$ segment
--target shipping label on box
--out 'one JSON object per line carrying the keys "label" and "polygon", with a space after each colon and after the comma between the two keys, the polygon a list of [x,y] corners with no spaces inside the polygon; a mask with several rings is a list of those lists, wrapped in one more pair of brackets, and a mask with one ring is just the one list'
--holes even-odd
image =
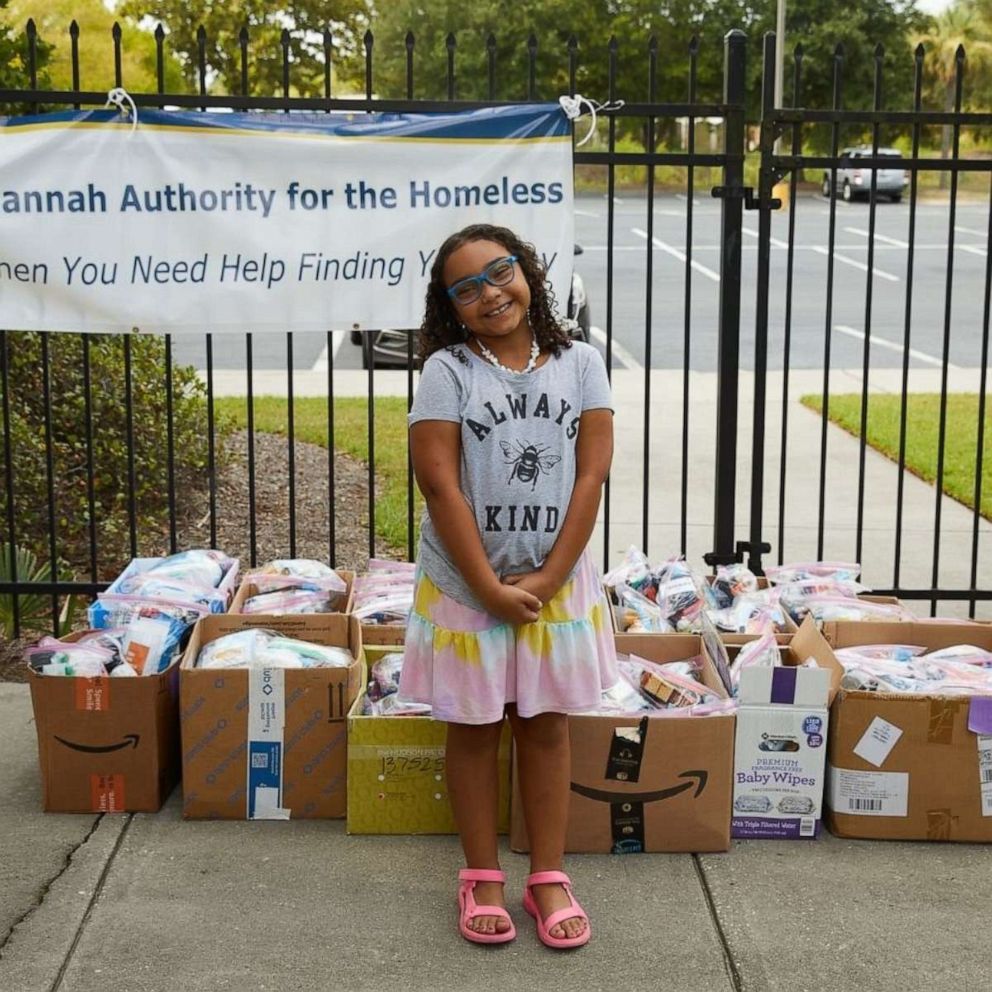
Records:
{"label": "shipping label on box", "polygon": [[825,669],[791,667],[773,668],[747,668],[742,671],[735,743],[734,804],[731,831],[734,838],[816,838],[821,826],[828,716],[827,705],[832,674]]}

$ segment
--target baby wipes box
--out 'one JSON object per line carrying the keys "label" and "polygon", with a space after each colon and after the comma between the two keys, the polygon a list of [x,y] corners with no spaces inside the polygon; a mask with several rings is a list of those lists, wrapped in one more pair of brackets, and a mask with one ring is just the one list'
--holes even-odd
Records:
{"label": "baby wipes box", "polygon": [[[347,715],[363,684],[364,664],[360,627],[355,618],[341,614],[266,616],[223,614],[204,617],[196,626],[180,667],[180,719],[182,736],[183,818],[261,819],[338,818],[346,815]],[[194,666],[201,648],[218,637],[251,627],[265,627],[284,635],[313,643],[347,648],[355,658],[349,668],[265,669],[202,669]]]}
{"label": "baby wipes box", "polygon": [[[839,690],[833,703],[828,757],[827,826],[836,836],[856,838],[975,842],[992,842],[992,697],[961,695],[945,696]],[[834,648],[871,644],[923,645],[929,651],[966,643],[992,651],[992,625],[930,622],[872,623],[834,622],[824,624],[824,635]]]}
{"label": "baby wipes box", "polygon": [[[748,667],[741,671],[735,744],[733,813],[730,832],[734,838],[812,839],[820,834],[826,762],[829,701],[843,671],[809,617],[787,647],[782,647],[783,667]],[[814,658],[818,667],[801,667],[808,658]]]}
{"label": "baby wipes box", "polygon": [[[347,830],[349,834],[450,834],[456,831],[449,801],[445,773],[446,724],[424,716],[382,716],[362,715],[364,695],[357,699],[348,718],[348,793]],[[510,738],[508,722],[504,726],[498,755],[500,788],[498,830],[505,834],[509,823]]]}
{"label": "baby wipes box", "polygon": [[[735,715],[727,713],[701,717],[594,714],[569,716],[571,747],[570,796],[566,851],[599,853],[684,852],[724,851],[729,848]],[[715,695],[726,697],[725,689],[699,635],[617,634],[616,650],[662,664],[701,655],[703,661],[702,680]],[[528,851],[529,845],[518,785],[515,780],[511,811],[511,848],[516,851]]]}
{"label": "baby wipes box", "polygon": [[131,678],[95,678],[30,675],[30,686],[38,741],[44,810],[48,812],[155,812],[161,807],[179,780],[178,661],[160,674]]}

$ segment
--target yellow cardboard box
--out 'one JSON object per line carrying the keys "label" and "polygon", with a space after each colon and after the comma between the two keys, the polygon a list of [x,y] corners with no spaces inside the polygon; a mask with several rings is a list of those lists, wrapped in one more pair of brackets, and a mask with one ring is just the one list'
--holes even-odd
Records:
{"label": "yellow cardboard box", "polygon": [[[450,834],[456,832],[445,779],[445,754],[446,724],[428,717],[368,716],[362,714],[363,694],[355,702],[348,716],[347,833],[352,834]],[[510,770],[510,732],[508,722],[504,727],[499,753],[499,831],[504,834],[509,828]]]}

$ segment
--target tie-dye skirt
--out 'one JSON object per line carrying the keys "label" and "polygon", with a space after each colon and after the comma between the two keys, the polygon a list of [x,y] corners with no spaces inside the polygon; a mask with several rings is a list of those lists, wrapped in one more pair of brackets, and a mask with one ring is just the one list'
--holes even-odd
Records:
{"label": "tie-dye skirt", "polygon": [[609,606],[590,552],[583,553],[572,577],[542,609],[536,622],[515,626],[462,604],[445,595],[420,568],[417,572],[414,600],[405,641],[400,696],[431,705],[434,719],[462,724],[487,724],[502,720],[506,703],[515,703],[522,718],[546,712],[580,712],[597,707],[602,691],[615,685],[618,675]]}

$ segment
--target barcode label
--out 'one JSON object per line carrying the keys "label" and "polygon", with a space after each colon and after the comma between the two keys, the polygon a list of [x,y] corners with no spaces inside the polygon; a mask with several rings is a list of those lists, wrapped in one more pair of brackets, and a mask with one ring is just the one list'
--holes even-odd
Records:
{"label": "barcode label", "polygon": [[252,768],[268,768],[268,753],[254,753],[252,756]]}
{"label": "barcode label", "polygon": [[807,837],[814,836],[816,822],[815,818],[809,817],[804,817],[800,819],[799,835],[803,837]]}
{"label": "barcode label", "polygon": [[980,781],[979,785],[982,816],[992,817],[992,735],[977,735],[978,758]]}
{"label": "barcode label", "polygon": [[827,796],[830,807],[837,813],[867,816],[906,816],[908,811],[909,773],[859,771],[828,766],[828,783]]}

